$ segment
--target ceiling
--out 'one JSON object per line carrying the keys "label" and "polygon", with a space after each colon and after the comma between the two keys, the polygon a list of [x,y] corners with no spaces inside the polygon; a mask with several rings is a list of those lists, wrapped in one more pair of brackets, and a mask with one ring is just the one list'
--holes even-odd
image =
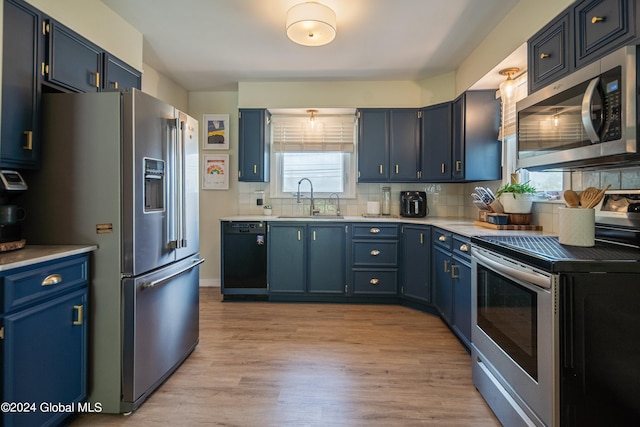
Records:
{"label": "ceiling", "polygon": [[286,37],[285,22],[287,9],[306,0],[101,0],[144,35],[143,61],[189,91],[211,91],[236,90],[238,81],[357,81],[420,80],[456,70],[461,63],[520,0],[319,0],[335,11],[337,16],[337,37],[331,44],[318,47],[305,47],[295,44]]}

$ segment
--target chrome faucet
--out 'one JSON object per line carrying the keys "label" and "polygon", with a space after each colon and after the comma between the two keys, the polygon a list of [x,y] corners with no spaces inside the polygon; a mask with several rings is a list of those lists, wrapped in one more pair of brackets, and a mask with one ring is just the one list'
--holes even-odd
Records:
{"label": "chrome faucet", "polygon": [[329,201],[331,200],[332,196],[335,196],[337,201],[337,206],[336,215],[340,215],[341,214],[340,209],[340,201],[339,196],[338,194],[334,192],[335,193],[331,193],[329,197]]}
{"label": "chrome faucet", "polygon": [[320,211],[315,209],[314,197],[313,186],[311,180],[305,177],[306,178],[303,178],[298,181],[297,198],[297,203],[301,203],[301,199],[300,186],[303,181],[308,181],[310,185],[310,216],[314,216],[316,214]]}

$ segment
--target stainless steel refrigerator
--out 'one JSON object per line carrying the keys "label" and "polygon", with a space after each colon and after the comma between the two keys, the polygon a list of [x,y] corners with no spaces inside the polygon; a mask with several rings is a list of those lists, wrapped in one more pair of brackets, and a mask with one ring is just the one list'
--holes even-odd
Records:
{"label": "stainless steel refrigerator", "polygon": [[199,270],[198,203],[198,122],[167,104],[136,89],[123,93],[47,94],[43,96],[43,128],[42,169],[29,174],[28,220],[25,231],[28,244],[94,244],[98,246],[91,259],[90,303],[89,401],[101,403],[104,412],[116,413],[134,411],[158,386],[172,374],[196,347],[199,335]]}

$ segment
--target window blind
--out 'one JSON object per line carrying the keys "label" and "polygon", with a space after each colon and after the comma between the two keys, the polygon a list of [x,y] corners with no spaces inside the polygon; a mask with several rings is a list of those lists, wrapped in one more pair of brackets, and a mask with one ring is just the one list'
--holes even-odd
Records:
{"label": "window blind", "polygon": [[272,139],[273,149],[277,152],[354,152],[355,120],[354,115],[340,115],[338,116],[316,116],[313,124],[309,120],[309,116],[272,116]]}

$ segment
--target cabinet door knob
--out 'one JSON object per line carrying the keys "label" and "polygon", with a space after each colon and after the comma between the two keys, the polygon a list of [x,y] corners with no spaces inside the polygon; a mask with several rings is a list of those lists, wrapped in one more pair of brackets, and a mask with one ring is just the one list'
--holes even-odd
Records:
{"label": "cabinet door knob", "polygon": [[540,59],[542,60],[550,57],[550,54],[545,53],[541,53],[540,55]]}
{"label": "cabinet door knob", "polygon": [[369,253],[373,256],[378,256],[380,253],[380,251],[378,250],[373,250]]}
{"label": "cabinet door knob", "polygon": [[371,228],[370,231],[371,234],[376,234],[380,232],[380,229],[378,228]]}
{"label": "cabinet door knob", "polygon": [[379,283],[379,279],[375,278],[372,278],[369,283],[372,285],[378,285]]}
{"label": "cabinet door knob", "polygon": [[42,281],[41,286],[50,286],[55,285],[61,282],[62,282],[62,276],[59,274],[52,274],[48,276]]}
{"label": "cabinet door knob", "polygon": [[606,17],[593,16],[591,20],[591,23],[594,24],[605,21]]}

